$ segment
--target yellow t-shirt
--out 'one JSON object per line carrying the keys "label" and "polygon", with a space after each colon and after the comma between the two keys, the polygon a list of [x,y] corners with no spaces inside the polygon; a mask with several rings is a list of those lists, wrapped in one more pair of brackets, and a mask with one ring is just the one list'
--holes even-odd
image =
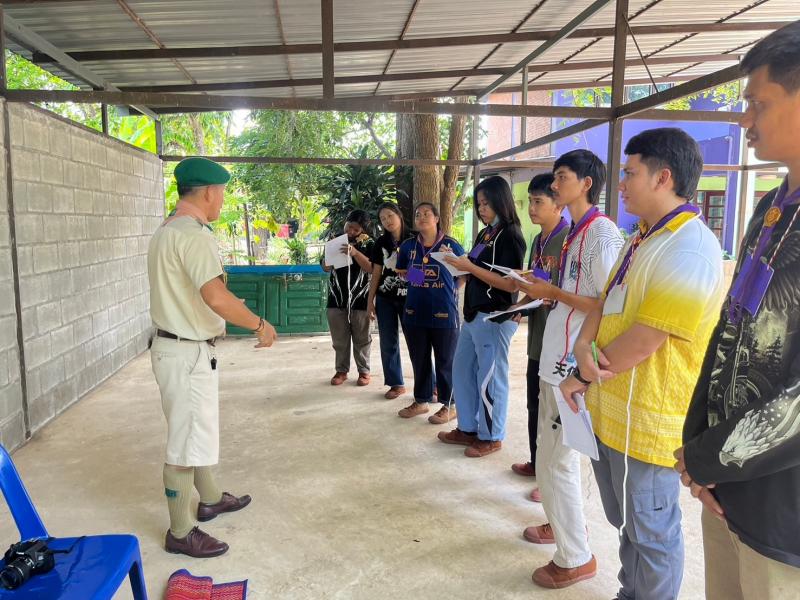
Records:
{"label": "yellow t-shirt", "polygon": [[151,239],[148,250],[148,274],[150,286],[150,313],[156,327],[186,339],[205,340],[221,335],[224,331],[225,321],[210,309],[201,296],[200,289],[205,283],[223,275],[223,268],[219,256],[217,243],[212,233],[204,226],[191,217],[178,217],[159,227]]}
{"label": "yellow t-shirt", "polygon": [[[699,218],[689,213],[682,213],[672,219],[666,226],[642,243],[635,253],[626,278],[627,292],[622,313],[603,315],[596,340],[602,349],[636,322],[669,333],[669,337],[655,353],[636,367],[632,398],[629,455],[643,462],[669,467],[675,463],[673,452],[682,445],[682,430],[689,402],[703,361],[710,336],[719,316],[724,284],[721,250],[717,239]],[[620,452],[625,452],[627,409],[632,370],[597,385],[590,386],[586,399],[597,437],[607,446]],[[613,278],[633,238],[624,247],[617,264],[611,271]]]}

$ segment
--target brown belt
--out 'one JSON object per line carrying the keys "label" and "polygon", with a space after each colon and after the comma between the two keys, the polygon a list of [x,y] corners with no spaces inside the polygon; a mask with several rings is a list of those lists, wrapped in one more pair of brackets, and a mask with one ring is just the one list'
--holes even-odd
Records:
{"label": "brown belt", "polygon": [[210,339],[204,340],[194,340],[186,338],[182,338],[170,332],[160,329],[156,329],[156,336],[179,341],[205,342],[210,345],[214,347],[218,338],[216,337]]}

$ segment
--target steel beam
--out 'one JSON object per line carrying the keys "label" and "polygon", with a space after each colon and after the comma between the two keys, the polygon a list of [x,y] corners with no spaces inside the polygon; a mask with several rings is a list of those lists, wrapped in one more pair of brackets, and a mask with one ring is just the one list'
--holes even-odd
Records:
{"label": "steel beam", "polygon": [[[308,78],[294,79],[283,79],[225,82],[207,82],[195,84],[170,84],[150,86],[125,86],[119,89],[125,91],[148,92],[200,92],[318,86],[324,84],[323,78]],[[383,82],[476,77],[503,74],[506,69],[499,67],[395,73],[334,77],[335,84],[383,83]],[[613,61],[584,61],[561,63],[528,65],[528,71],[536,73],[587,70],[613,67]],[[672,65],[680,65],[701,62],[737,62],[740,56],[732,54],[655,57],[649,64]],[[639,66],[640,59],[625,60],[626,66]],[[599,86],[594,82],[593,88]]]}
{"label": "steel beam", "polygon": [[333,0],[321,0],[321,16],[322,60],[323,98],[333,98],[335,94],[334,69],[334,17]]}
{"label": "steel beam", "polygon": [[743,78],[740,66],[737,64],[715,72],[711,74],[702,76],[671,88],[654,94],[645,98],[614,108],[614,118],[625,118],[630,117],[638,113],[681,98]]}
{"label": "steel beam", "polygon": [[[615,110],[625,103],[625,91],[624,82],[625,78],[627,43],[627,20],[629,4],[628,0],[616,0],[614,45],[611,102],[611,106]],[[606,213],[612,221],[617,222],[619,210],[619,179],[617,175],[620,171],[622,147],[622,141],[624,121],[616,117],[609,122],[609,134],[607,154],[606,201]]]}
{"label": "steel beam", "polygon": [[[448,160],[426,159],[400,159],[392,158],[370,159],[342,158],[308,157],[272,157],[256,156],[252,157],[242,156],[206,156],[207,159],[222,163],[241,164],[303,164],[326,165],[353,165],[362,166],[385,165],[414,166],[465,166],[474,164],[475,160]],[[169,155],[159,155],[164,162],[178,162],[186,158],[185,156]]]}
{"label": "steel beam", "polygon": [[70,102],[124,104],[145,104],[157,107],[183,107],[228,110],[243,108],[258,109],[393,113],[486,115],[512,117],[517,116],[601,119],[606,120],[611,118],[613,112],[608,108],[592,108],[531,105],[527,106],[491,104],[443,103],[416,100],[398,101],[388,101],[375,97],[338,98],[332,99],[278,98],[203,95],[199,94],[176,94],[74,90],[8,90],[9,101],[24,102]]}
{"label": "steel beam", "polygon": [[506,157],[515,155],[530,149],[538,147],[550,143],[595,127],[608,121],[608,119],[586,119],[575,124],[551,133],[531,141],[485,157],[478,161],[479,164],[483,164],[498,160]]}
{"label": "steel beam", "polygon": [[593,16],[608,4],[612,0],[595,0],[593,3],[570,21],[563,27],[550,39],[542,44],[522,60],[500,77],[479,92],[478,97],[481,98],[485,97],[517,73],[525,66],[540,56],[553,47],[572,33],[583,23]]}
{"label": "steel beam", "polygon": [[[116,87],[110,84],[98,75],[72,58],[29,28],[6,15],[4,19],[3,27],[6,34],[27,48],[43,51],[53,58],[64,69],[93,87],[107,90],[118,91]],[[158,116],[144,105],[134,105],[133,107],[140,112],[149,116],[158,121]]]}
{"label": "steel beam", "polygon": [[[67,53],[70,57],[83,62],[129,60],[139,61],[178,58],[222,58],[252,56],[318,54],[322,53],[322,43],[302,44],[252,45],[246,46],[214,46],[183,48],[77,51]],[[334,53],[360,52],[428,48],[439,48],[524,42],[549,41],[559,32],[553,31],[530,31],[513,33],[384,40],[360,42],[334,42]],[[795,21],[792,20],[780,21],[708,23],[692,23],[668,25],[653,25],[631,26],[633,33],[638,36],[714,32],[747,32],[758,31],[771,32]],[[577,28],[567,39],[589,39],[614,36],[614,27]],[[37,64],[53,62],[46,52],[38,51],[33,54],[33,62]]]}

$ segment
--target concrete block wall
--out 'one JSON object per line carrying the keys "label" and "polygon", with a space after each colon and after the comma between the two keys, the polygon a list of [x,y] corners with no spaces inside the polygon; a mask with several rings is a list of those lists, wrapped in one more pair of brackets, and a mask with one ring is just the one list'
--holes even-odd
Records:
{"label": "concrete block wall", "polygon": [[[161,163],[158,157],[69,122],[28,104],[9,104],[14,201],[29,420],[33,433],[145,349],[150,328],[146,258],[148,239],[163,219],[164,195]],[[5,272],[0,264],[0,283]]]}
{"label": "concrete block wall", "polygon": [[3,103],[0,99],[0,173],[4,173],[0,180],[0,442],[9,449],[20,445],[24,439],[25,432],[22,408],[22,384],[17,339],[17,318],[12,266],[11,238],[7,189],[6,168],[5,125],[3,117]]}

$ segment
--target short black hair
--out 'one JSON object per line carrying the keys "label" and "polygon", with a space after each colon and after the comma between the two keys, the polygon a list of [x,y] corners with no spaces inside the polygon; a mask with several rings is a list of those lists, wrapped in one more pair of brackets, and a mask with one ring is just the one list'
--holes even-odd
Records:
{"label": "short black hair", "polygon": [[548,196],[552,199],[554,195],[552,188],[552,184],[554,180],[554,177],[552,173],[546,173],[542,174],[539,174],[533,177],[528,186],[528,194],[540,194]]}
{"label": "short black hair", "polygon": [[589,176],[592,180],[592,185],[588,192],[588,199],[591,205],[598,205],[600,196],[605,185],[606,177],[606,167],[599,157],[589,150],[581,149],[576,149],[564,154],[556,160],[553,169],[554,172],[563,166],[568,168],[575,173],[579,180]]}
{"label": "short black hair", "polygon": [[704,164],[700,149],[696,141],[683,130],[671,127],[648,129],[629,139],[624,151],[626,155],[640,155],[642,161],[651,173],[667,168],[671,171],[674,184],[674,194],[689,201],[695,196],[698,183],[703,171]]}
{"label": "short black hair", "polygon": [[513,194],[507,181],[501,176],[495,175],[485,179],[475,188],[473,196],[474,204],[474,209],[477,215],[478,205],[478,192],[482,192],[486,198],[493,211],[497,214],[501,223],[506,224],[514,224],[521,227],[519,218],[517,214]]}
{"label": "short black hair", "polygon": [[794,93],[800,89],[800,21],[796,21],[773,32],[761,40],[749,50],[741,62],[741,70],[747,74],[763,66],[767,66],[770,80],[782,86],[787,92]]}
{"label": "short black hair", "polygon": [[349,212],[345,220],[345,222],[355,223],[361,226],[362,229],[366,231],[368,228],[370,222],[370,218],[367,212],[361,209],[356,209]]}

